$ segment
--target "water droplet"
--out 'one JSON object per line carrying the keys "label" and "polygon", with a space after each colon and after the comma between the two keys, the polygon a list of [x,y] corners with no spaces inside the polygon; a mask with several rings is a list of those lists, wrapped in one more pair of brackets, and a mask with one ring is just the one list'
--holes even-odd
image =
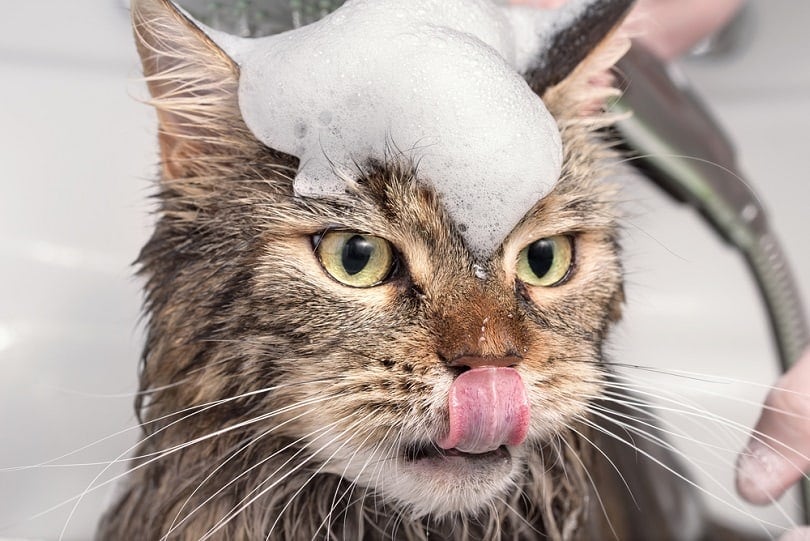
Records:
{"label": "water droplet", "polygon": [[308,131],[308,125],[303,121],[297,121],[294,126],[294,133],[296,138],[303,139],[307,135]]}
{"label": "water droplet", "polygon": [[331,112],[329,111],[322,111],[319,116],[318,118],[320,122],[324,125],[329,125],[331,122],[333,117]]}
{"label": "water droplet", "polygon": [[745,221],[749,222],[753,222],[758,217],[759,213],[757,207],[753,204],[748,204],[743,208],[742,212],[742,216]]}

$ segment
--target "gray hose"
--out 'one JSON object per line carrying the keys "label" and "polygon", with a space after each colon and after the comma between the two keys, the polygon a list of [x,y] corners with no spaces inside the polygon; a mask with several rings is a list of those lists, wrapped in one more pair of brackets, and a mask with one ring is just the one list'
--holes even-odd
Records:
{"label": "gray hose", "polygon": [[[631,113],[629,117],[616,126],[628,148],[636,157],[633,163],[650,179],[679,201],[691,205],[719,235],[742,254],[754,278],[767,311],[774,340],[783,372],[787,371],[800,357],[810,343],[810,334],[801,297],[793,279],[788,262],[771,228],[759,199],[738,170],[733,146],[718,125],[686,85],[683,78],[673,79],[670,70],[650,54],[635,44],[630,53],[620,62],[619,71],[624,77],[625,92],[615,105],[617,111]],[[801,484],[805,523],[810,523],[810,480],[806,475]]]}

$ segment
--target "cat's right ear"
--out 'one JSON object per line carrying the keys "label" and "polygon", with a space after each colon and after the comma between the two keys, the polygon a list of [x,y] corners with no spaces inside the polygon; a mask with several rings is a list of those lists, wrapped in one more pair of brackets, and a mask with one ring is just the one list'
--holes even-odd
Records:
{"label": "cat's right ear", "polygon": [[237,98],[239,67],[192,19],[169,0],[132,0],[132,22],[138,51],[142,60],[144,76],[152,98],[149,102],[157,109],[163,178],[168,179],[197,176],[201,157],[210,157],[233,151],[253,139],[246,127],[240,113]]}
{"label": "cat's right ear", "polygon": [[619,29],[636,0],[570,0],[556,11],[555,19],[543,36],[545,46],[539,51],[525,77],[531,88],[541,97],[556,119],[591,117],[598,114],[608,99],[617,95],[610,72],[616,63],[630,47],[630,40],[627,32]]}

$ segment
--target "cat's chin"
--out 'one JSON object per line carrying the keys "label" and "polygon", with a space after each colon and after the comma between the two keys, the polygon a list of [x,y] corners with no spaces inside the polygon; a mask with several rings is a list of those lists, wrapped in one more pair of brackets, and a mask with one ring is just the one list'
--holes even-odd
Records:
{"label": "cat's chin", "polygon": [[430,515],[436,517],[455,513],[474,514],[490,504],[493,499],[502,495],[513,486],[522,468],[523,448],[502,446],[493,451],[477,454],[464,453],[455,449],[443,450],[431,444],[408,448],[403,451],[403,459],[398,466],[396,480],[386,486],[386,490],[398,501],[407,505],[413,515],[418,516]]}
{"label": "cat's chin", "polygon": [[492,451],[481,453],[469,453],[461,451],[457,449],[443,449],[439,448],[433,443],[423,445],[407,447],[404,452],[406,461],[417,463],[415,462],[429,461],[443,463],[448,460],[459,459],[468,459],[473,461],[480,460],[502,460],[511,461],[511,454],[507,447],[503,445]]}

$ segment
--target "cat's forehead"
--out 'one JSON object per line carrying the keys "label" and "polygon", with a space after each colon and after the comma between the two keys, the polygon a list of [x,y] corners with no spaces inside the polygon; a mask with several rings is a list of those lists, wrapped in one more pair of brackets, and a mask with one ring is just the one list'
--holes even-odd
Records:
{"label": "cat's forehead", "polygon": [[266,145],[301,159],[294,185],[297,195],[312,197],[345,194],[347,181],[361,174],[357,167],[370,161],[379,162],[401,154],[418,165],[417,178],[437,192],[475,256],[488,257],[536,202],[550,192],[560,176],[562,156],[559,128],[547,109],[521,76],[542,44],[543,28],[552,25],[547,12],[503,7],[486,0],[412,0],[405,5],[401,0],[351,0],[326,18],[300,29],[260,39],[241,39],[208,30],[209,35],[240,65],[239,102],[242,115],[254,135]]}

